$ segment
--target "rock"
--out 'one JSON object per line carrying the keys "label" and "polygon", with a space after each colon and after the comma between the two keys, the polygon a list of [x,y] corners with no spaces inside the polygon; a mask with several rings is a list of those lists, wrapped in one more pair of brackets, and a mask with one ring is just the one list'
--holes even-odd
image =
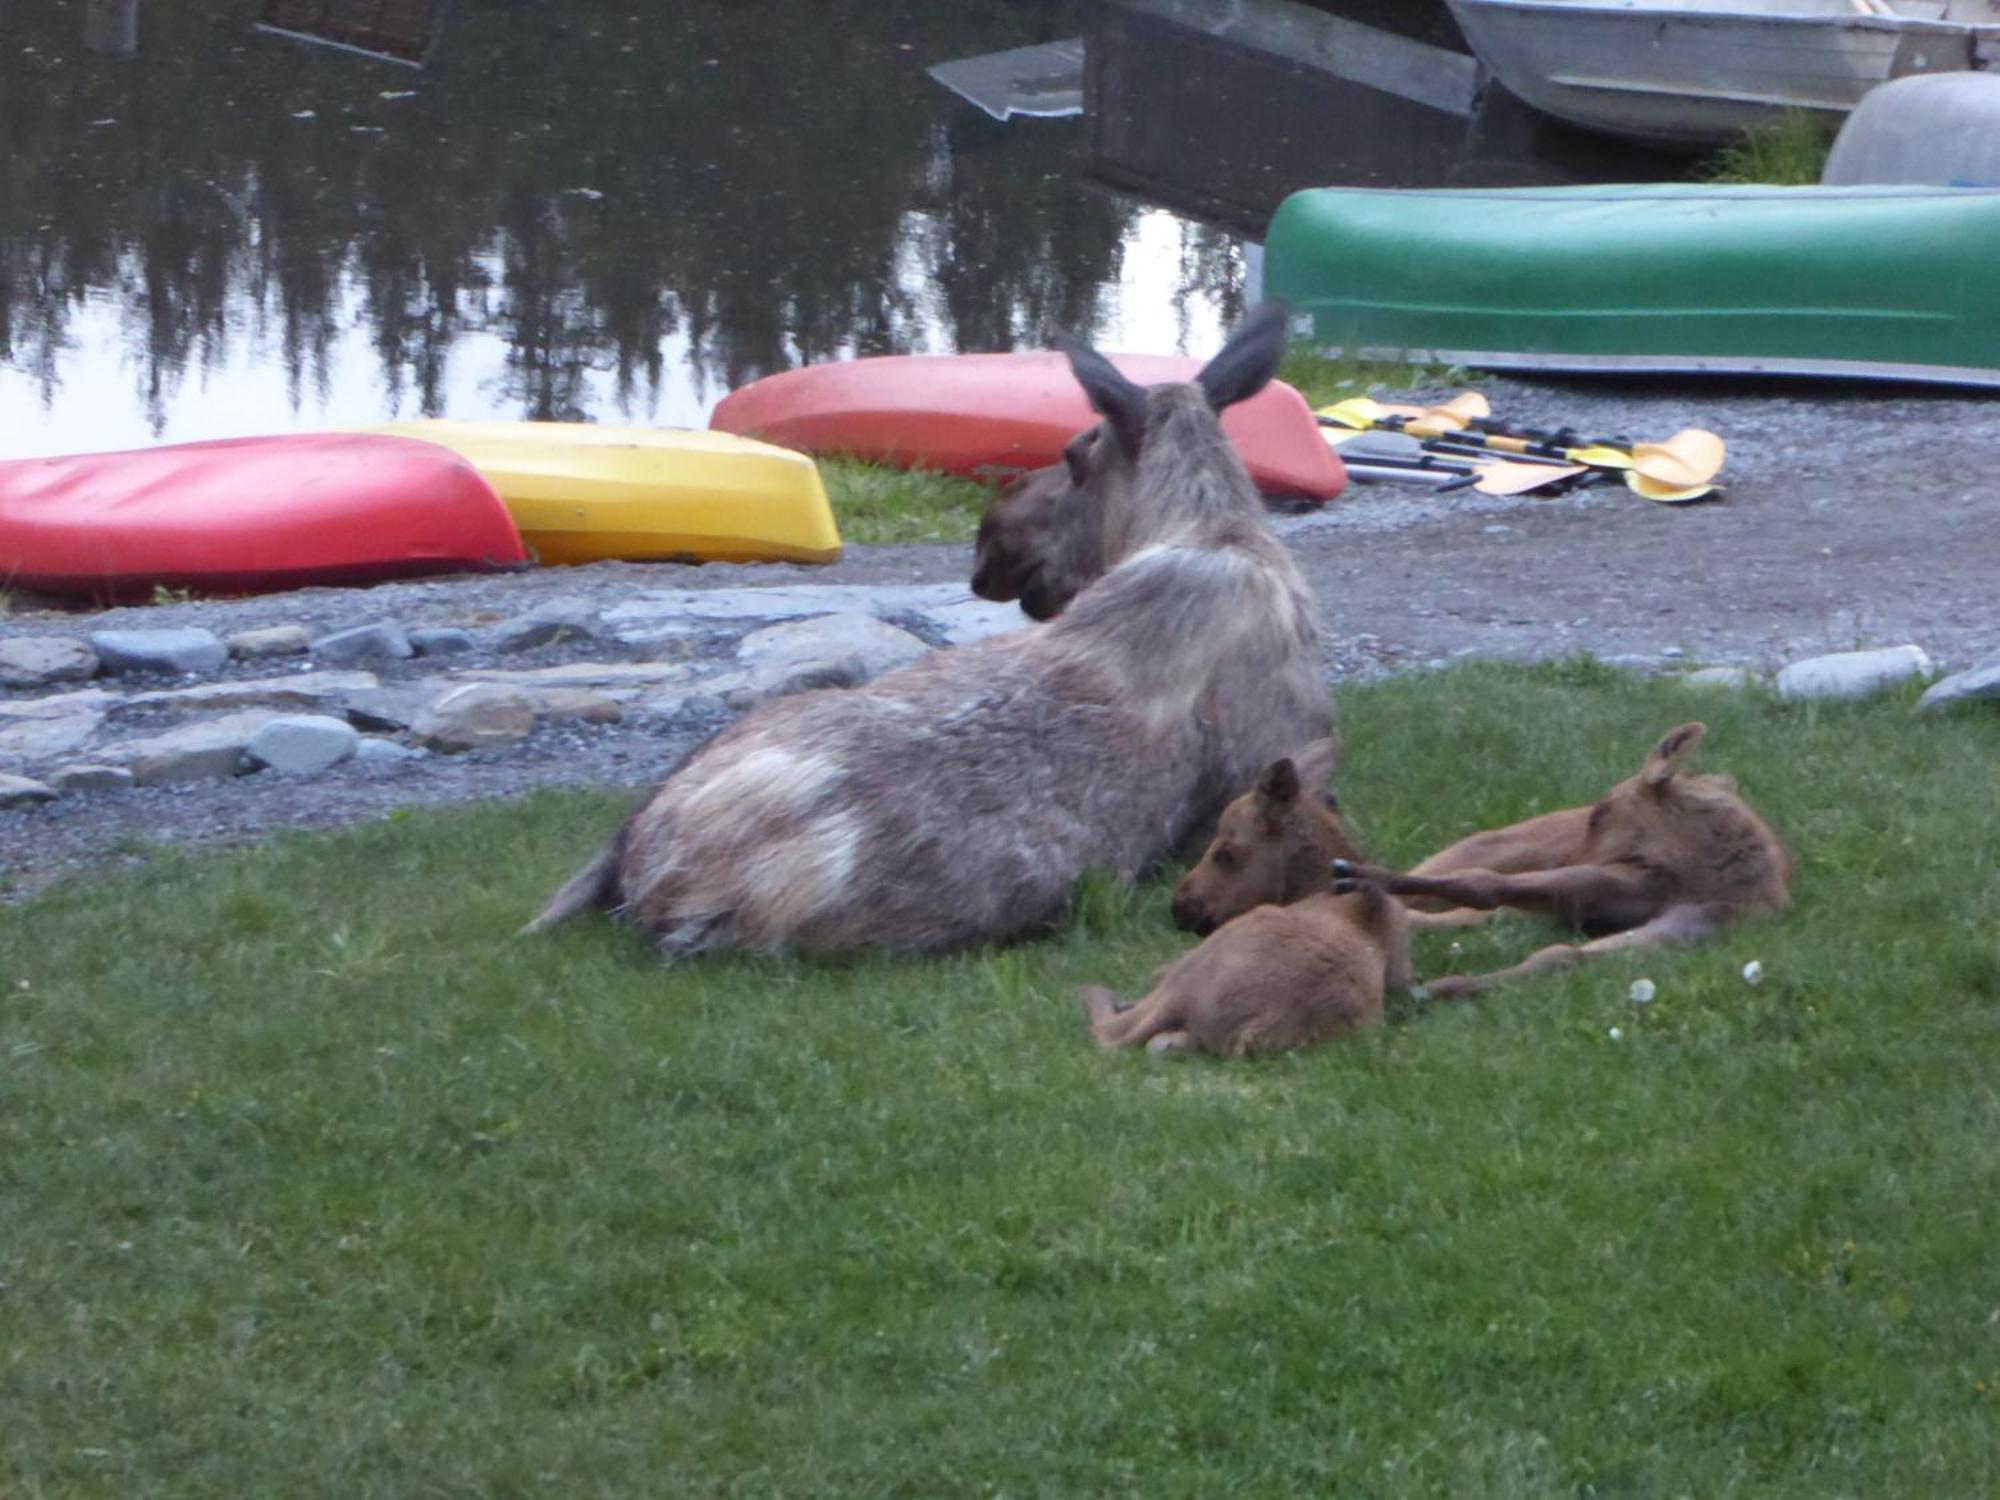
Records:
{"label": "rock", "polygon": [[347,720],[359,729],[378,731],[402,731],[413,725],[424,710],[452,686],[440,680],[383,687],[373,687],[344,695],[343,702]]}
{"label": "rock", "polygon": [[1790,700],[1813,699],[1848,699],[1864,696],[1933,670],[1928,654],[1914,644],[1888,648],[1824,655],[1793,662],[1777,674],[1776,685],[1779,697]]}
{"label": "rock", "polygon": [[942,584],[877,586],[808,584],[742,588],[657,590],[639,593],[602,612],[602,621],[616,638],[629,644],[646,645],[710,629],[718,620],[786,620],[838,613],[862,613],[881,616],[917,614],[937,618],[939,613],[973,601],[963,583]]}
{"label": "rock", "polygon": [[546,602],[527,614],[504,622],[493,629],[489,638],[494,648],[504,652],[515,652],[566,641],[596,639],[604,628],[597,612],[586,600],[563,598]]}
{"label": "rock", "polygon": [[1746,689],[1754,683],[1756,677],[1746,669],[1739,667],[1719,666],[1699,669],[1685,674],[1679,678],[1681,684],[1688,687],[1719,690]]}
{"label": "rock", "polygon": [[414,739],[422,746],[448,753],[510,744],[525,738],[535,727],[534,697],[522,690],[496,683],[468,683],[449,691],[426,708],[411,727]]}
{"label": "rock", "polygon": [[370,672],[307,672],[285,677],[227,681],[129,695],[110,704],[111,713],[153,708],[217,709],[259,707],[278,709],[317,709],[337,702],[350,694],[376,687],[380,679]]}
{"label": "rock", "polygon": [[311,640],[308,632],[299,625],[284,625],[236,633],[227,637],[226,643],[231,656],[240,660],[253,660],[307,653],[310,648]]}
{"label": "rock", "polygon": [[691,673],[687,666],[679,663],[637,662],[633,663],[575,663],[535,669],[465,669],[457,674],[462,680],[514,684],[532,687],[591,687],[609,690],[640,690],[687,680]]}
{"label": "rock", "polygon": [[390,764],[426,759],[426,751],[385,738],[368,736],[360,739],[355,751],[354,759],[357,764]]}
{"label": "rock", "polygon": [[323,715],[296,715],[277,718],[265,724],[249,741],[245,751],[250,760],[277,772],[300,775],[316,775],[353,756],[361,736],[347,721]]}
{"label": "rock", "polygon": [[408,631],[408,638],[417,656],[426,657],[465,653],[474,649],[476,643],[470,631],[454,628],[428,628]]}
{"label": "rock", "polygon": [[93,631],[88,638],[104,673],[158,672],[179,674],[212,671],[224,665],[229,651],[219,636],[203,628],[174,628],[169,629]]}
{"label": "rock", "polygon": [[38,780],[16,775],[0,773],[0,808],[18,808],[53,800],[58,793],[52,787]]}
{"label": "rock", "polygon": [[1015,603],[997,603],[975,598],[922,611],[940,630],[952,645],[965,645],[996,635],[1024,628],[1034,623]]}
{"label": "rock", "polygon": [[93,735],[103,722],[104,714],[92,708],[56,717],[27,717],[0,721],[0,764],[24,764],[65,755],[79,747]]}
{"label": "rock", "polygon": [[394,620],[381,620],[321,637],[311,643],[310,650],[315,657],[338,664],[346,664],[374,657],[405,659],[414,655],[414,649],[404,628]]}
{"label": "rock", "polygon": [[546,722],[576,721],[598,724],[619,722],[623,717],[623,710],[618,700],[604,693],[578,688],[556,687],[533,691],[532,698],[537,718]]}
{"label": "rock", "polygon": [[859,662],[862,680],[918,659],[931,648],[911,633],[864,613],[841,613],[768,626],[751,633],[738,645],[738,659],[751,673],[753,684],[810,675],[817,669],[845,671],[849,663]]}
{"label": "rock", "polygon": [[1972,700],[2000,698],[2000,657],[1994,657],[1970,669],[1947,676],[1931,686],[1917,703],[1918,711],[1927,713],[1939,711],[1955,703]]}
{"label": "rock", "polygon": [[126,789],[136,784],[132,771],[119,767],[89,764],[72,764],[60,768],[47,779],[62,794],[87,794]]}
{"label": "rock", "polygon": [[24,637],[0,640],[0,686],[21,688],[46,686],[57,682],[87,680],[96,675],[100,664],[96,652],[84,641],[66,637]]}
{"label": "rock", "polygon": [[129,768],[140,786],[236,775],[243,767],[244,753],[253,736],[277,715],[252,710],[201,721],[160,734],[114,744],[98,752],[104,762]]}
{"label": "rock", "polygon": [[100,711],[110,704],[121,701],[120,695],[93,688],[34,699],[0,699],[0,723],[29,719],[51,719],[68,717],[76,713]]}

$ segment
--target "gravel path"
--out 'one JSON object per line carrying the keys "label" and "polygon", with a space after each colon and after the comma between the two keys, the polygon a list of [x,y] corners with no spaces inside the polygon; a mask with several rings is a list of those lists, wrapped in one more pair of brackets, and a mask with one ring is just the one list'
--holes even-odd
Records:
{"label": "gravel path", "polygon": [[[1359,486],[1322,512],[1278,521],[1322,601],[1330,680],[1477,655],[1527,660],[1579,651],[1642,666],[1677,660],[1769,667],[1816,652],[1916,641],[1948,668],[2000,651],[1990,603],[2000,582],[2000,490],[1977,457],[1993,404],[1964,394],[1799,384],[1568,383],[1480,380],[1500,415],[1526,423],[1658,437],[1690,424],[1718,430],[1731,444],[1726,502],[1678,508],[1650,504],[1610,486],[1546,501]],[[67,871],[131,859],[135,839],[234,844],[285,827],[322,827],[378,817],[398,807],[517,795],[538,786],[587,783],[639,789],[706,731],[702,723],[633,721],[617,725],[547,727],[517,747],[390,766],[343,766],[314,779],[259,776],[67,798],[27,811],[0,812],[0,858],[20,895]],[[868,585],[961,582],[969,573],[969,546],[859,547],[830,568],[620,565],[103,612],[89,617],[28,611],[0,619],[0,637],[122,626],[202,625],[221,633],[294,622],[318,633],[389,616],[411,627],[487,625],[563,596],[607,608],[642,590],[809,582]],[[644,653],[560,644],[506,659],[519,667]]]}

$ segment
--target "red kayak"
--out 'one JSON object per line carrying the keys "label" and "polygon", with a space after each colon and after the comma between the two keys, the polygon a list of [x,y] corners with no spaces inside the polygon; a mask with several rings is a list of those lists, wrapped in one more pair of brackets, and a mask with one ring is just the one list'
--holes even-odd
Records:
{"label": "red kayak", "polygon": [[527,560],[516,527],[492,487],[467,462],[440,446],[398,437],[323,434],[223,440],[123,452],[0,462],[0,585],[114,602],[148,598],[156,585],[226,593],[269,592],[310,585],[367,583],[405,577],[523,565]]}
{"label": "red kayak", "polygon": [[[1069,439],[1096,419],[1061,353],[873,357],[806,367],[765,377],[728,395],[715,409],[710,427],[814,452],[842,453],[878,462],[969,475],[1033,468],[1056,462]],[[1290,386],[1275,380],[1259,394],[1226,410],[1221,423],[1265,495],[1325,500],[1340,492],[1346,476],[1303,398]],[[1145,384],[1192,380],[1202,362],[1189,358],[1118,354],[1112,360],[1128,377]]]}

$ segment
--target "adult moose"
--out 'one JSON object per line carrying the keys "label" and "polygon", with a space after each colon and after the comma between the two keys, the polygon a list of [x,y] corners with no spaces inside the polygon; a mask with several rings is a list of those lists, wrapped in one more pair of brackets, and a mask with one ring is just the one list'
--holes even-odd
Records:
{"label": "adult moose", "polygon": [[1108,569],[1051,622],[929,657],[859,688],[804,693],[762,704],[683,763],[530,926],[539,929],[594,907],[615,907],[641,927],[665,958],[724,948],[831,956],[875,949],[938,952],[1025,936],[1058,921],[1086,867],[1133,873],[1157,861],[1278,754],[1331,732],[1331,697],[1320,675],[1313,601],[1288,555],[1266,526],[1259,498],[1216,417],[1269,382],[1284,348],[1283,310],[1270,305],[1250,315],[1192,383],[1138,387],[1080,342],[1063,347],[1101,422],[1074,451],[1078,497],[1089,509]]}

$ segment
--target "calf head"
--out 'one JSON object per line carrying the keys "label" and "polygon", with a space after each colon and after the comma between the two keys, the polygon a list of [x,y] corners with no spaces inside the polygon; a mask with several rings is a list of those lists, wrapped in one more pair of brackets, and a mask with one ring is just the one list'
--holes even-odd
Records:
{"label": "calf head", "polygon": [[1594,804],[1581,857],[1582,862],[1609,863],[1637,859],[1665,867],[1682,863],[1680,856],[1697,853],[1712,837],[1711,823],[1718,815],[1733,820],[1746,809],[1733,779],[1725,775],[1689,773],[1684,766],[1707,733],[1705,724],[1694,721],[1671,730],[1652,747],[1637,774],[1618,783]]}
{"label": "calf head", "polygon": [[1326,738],[1266,767],[1253,790],[1235,799],[1221,814],[1216,836],[1197,864],[1177,885],[1171,909],[1177,927],[1204,935],[1255,906],[1289,903],[1331,888],[1330,860],[1359,858],[1331,794],[1314,794],[1331,775],[1338,755],[1338,741]]}

